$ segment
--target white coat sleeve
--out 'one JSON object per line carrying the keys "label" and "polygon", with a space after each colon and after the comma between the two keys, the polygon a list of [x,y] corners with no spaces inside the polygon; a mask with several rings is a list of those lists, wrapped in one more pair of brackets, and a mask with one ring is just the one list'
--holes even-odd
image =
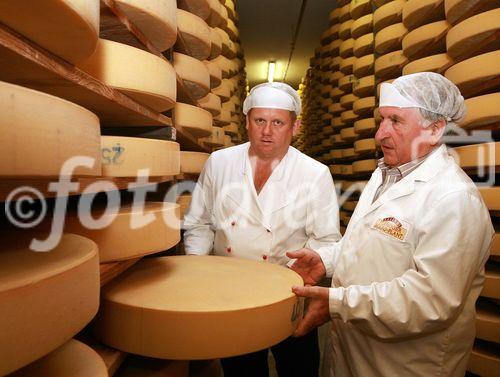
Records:
{"label": "white coat sleeve", "polygon": [[415,268],[407,270],[404,274],[390,281],[376,282],[366,286],[356,285],[329,289],[329,306],[331,316],[350,323],[369,335],[383,339],[392,339],[442,330],[459,314],[470,290],[473,279],[482,272],[487,258],[493,231],[489,217],[480,199],[468,192],[460,191],[448,194],[437,201],[419,223],[419,241],[413,256]]}
{"label": "white coat sleeve", "polygon": [[212,173],[211,159],[209,158],[206,163],[193,192],[189,210],[184,217],[183,228],[185,229],[184,240],[185,252],[189,255],[207,255],[212,251],[215,237],[214,228],[212,221],[213,202]]}

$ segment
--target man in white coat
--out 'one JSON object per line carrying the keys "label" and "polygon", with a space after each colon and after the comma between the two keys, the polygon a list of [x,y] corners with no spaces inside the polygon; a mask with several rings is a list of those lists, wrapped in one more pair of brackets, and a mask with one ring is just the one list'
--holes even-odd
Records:
{"label": "man in white coat", "polygon": [[297,259],[293,267],[310,284],[314,284],[325,273],[332,276],[332,288],[312,287],[293,287],[294,293],[311,299],[309,310],[296,332],[297,336],[331,319],[333,348],[331,376],[464,376],[475,334],[475,303],[480,293],[484,279],[484,265],[488,257],[493,231],[489,214],[476,187],[440,142],[447,123],[458,122],[465,114],[464,100],[456,86],[440,74],[425,72],[400,77],[391,84],[382,83],[379,108],[382,119],[376,138],[381,145],[384,156],[361,195],[343,238],[331,246],[314,251],[303,249],[288,255]]}
{"label": "man in white coat", "polygon": [[[290,146],[293,134],[298,126],[297,118],[301,108],[300,99],[296,91],[285,83],[267,83],[253,87],[243,106],[249,138],[249,143],[213,152],[208,160],[195,188],[189,211],[184,219],[184,240],[186,253],[201,255],[212,253],[221,256],[246,258],[285,266],[293,261],[285,255],[287,251],[305,247],[316,250],[340,239],[338,209],[338,204],[331,175],[328,168]],[[279,377],[290,376],[305,377],[318,375],[319,353],[316,328],[298,338],[290,338],[271,348],[276,361]],[[222,360],[225,377],[268,376],[267,350]]]}

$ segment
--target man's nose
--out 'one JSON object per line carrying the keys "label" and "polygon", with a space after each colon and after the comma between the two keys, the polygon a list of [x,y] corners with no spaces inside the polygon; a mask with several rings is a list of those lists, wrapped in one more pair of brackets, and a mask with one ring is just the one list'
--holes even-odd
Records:
{"label": "man's nose", "polygon": [[388,136],[388,129],[387,122],[386,120],[382,120],[376,133],[375,138],[378,142],[379,142]]}
{"label": "man's nose", "polygon": [[273,134],[272,133],[272,127],[271,122],[266,122],[262,130],[262,134],[267,135]]}

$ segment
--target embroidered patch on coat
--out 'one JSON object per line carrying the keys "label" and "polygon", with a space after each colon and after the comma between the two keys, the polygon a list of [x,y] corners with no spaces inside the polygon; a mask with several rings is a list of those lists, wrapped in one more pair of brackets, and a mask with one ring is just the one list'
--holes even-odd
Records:
{"label": "embroidered patch on coat", "polygon": [[397,239],[401,241],[404,241],[407,235],[409,228],[407,223],[399,220],[394,217],[386,217],[382,219],[377,219],[372,226],[372,228],[376,229],[384,234]]}

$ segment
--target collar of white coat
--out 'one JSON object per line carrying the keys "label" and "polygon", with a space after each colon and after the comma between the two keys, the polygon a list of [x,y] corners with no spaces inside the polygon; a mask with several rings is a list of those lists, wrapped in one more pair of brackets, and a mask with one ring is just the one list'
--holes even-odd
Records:
{"label": "collar of white coat", "polygon": [[[273,180],[281,180],[284,176],[288,162],[291,158],[291,155],[295,153],[296,149],[292,146],[289,146],[286,154],[278,164],[273,171],[271,176]],[[246,142],[244,150],[244,157],[242,163],[241,170],[241,174],[246,175],[251,168],[249,158],[249,154],[250,142]]]}

